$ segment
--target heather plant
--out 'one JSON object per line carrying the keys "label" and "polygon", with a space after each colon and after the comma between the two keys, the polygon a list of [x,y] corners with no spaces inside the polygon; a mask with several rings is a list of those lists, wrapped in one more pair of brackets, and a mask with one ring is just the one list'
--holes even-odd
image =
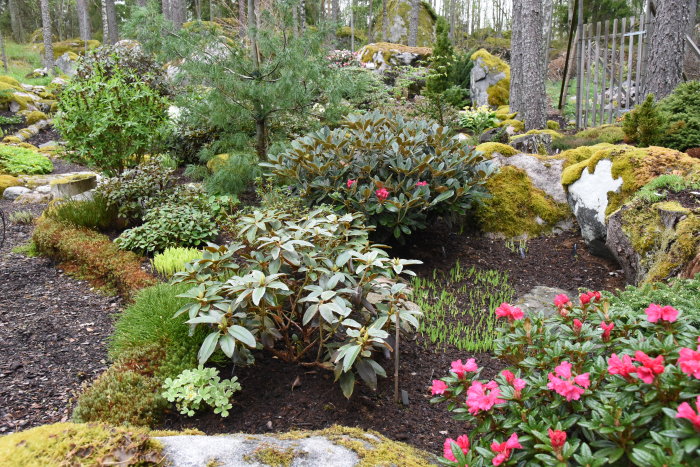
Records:
{"label": "heather plant", "polygon": [[401,117],[376,112],[365,115],[352,115],[336,130],[325,128],[294,141],[289,150],[269,157],[269,163],[263,164],[274,175],[291,186],[296,194],[312,206],[329,202],[346,213],[363,213],[368,221],[386,234],[399,238],[426,227],[432,219],[441,216],[449,220],[463,215],[485,195],[483,186],[492,171],[491,165],[481,154],[473,152],[455,137],[450,137],[448,128],[420,120],[407,121]]}
{"label": "heather plant", "polygon": [[170,402],[175,402],[177,409],[184,415],[192,416],[201,408],[202,403],[214,407],[214,413],[219,414],[223,417],[227,417],[232,406],[230,399],[233,393],[241,390],[241,386],[237,381],[237,377],[221,380],[217,368],[204,368],[201,364],[198,368],[184,371],[174,379],[168,377],[163,384],[164,391],[161,395]]}
{"label": "heather plant", "polygon": [[644,311],[626,306],[624,300],[612,301],[598,292],[585,292],[574,301],[564,294],[554,298],[554,313],[526,313],[504,302],[494,312],[503,323],[493,352],[510,366],[488,382],[480,379],[480,371],[474,359],[452,361],[449,375],[432,382],[433,402],[447,404],[455,419],[467,421],[475,427],[470,440],[467,435],[445,441],[443,462],[448,465],[636,465],[640,466],[695,465],[700,453],[700,331],[692,324],[698,317],[698,307],[679,309],[663,303],[647,303]]}
{"label": "heather plant", "polygon": [[397,325],[406,332],[417,329],[421,312],[408,302],[409,292],[405,283],[394,282],[399,274],[414,274],[405,267],[418,261],[389,258],[385,251],[368,241],[369,229],[362,224],[360,213],[337,215],[325,207],[298,217],[276,211],[255,211],[237,219],[238,240],[227,246],[208,245],[204,250],[202,259],[190,263],[184,272],[175,274],[175,281],[192,284],[192,288],[181,296],[190,300],[175,316],[187,314],[192,329],[206,328],[208,333],[198,353],[200,365],[206,363],[218,348],[237,364],[250,364],[255,361],[251,349],[262,349],[277,358],[307,367],[333,371],[346,397],[351,397],[357,375],[372,388],[376,388],[377,376],[385,376],[385,371],[374,358],[375,353],[393,349],[389,336],[395,334]]}
{"label": "heather plant", "polygon": [[353,66],[360,66],[357,58],[357,54],[349,50],[331,50],[325,58],[329,61],[332,68],[343,68]]}

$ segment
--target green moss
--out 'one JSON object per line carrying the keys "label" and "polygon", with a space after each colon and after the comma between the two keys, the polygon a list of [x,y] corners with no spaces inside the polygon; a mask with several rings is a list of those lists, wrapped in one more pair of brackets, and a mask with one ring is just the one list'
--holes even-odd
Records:
{"label": "green moss", "polygon": [[508,119],[501,121],[498,126],[503,127],[512,126],[515,132],[522,132],[524,129],[524,122],[523,122],[519,120],[511,119]]}
{"label": "green moss", "polygon": [[667,280],[671,276],[675,274],[682,268],[700,252],[700,238],[697,234],[700,230],[700,216],[696,215],[692,215],[687,217],[679,222],[674,231],[667,231],[666,235],[662,236],[661,241],[660,253],[655,258],[647,274],[642,282],[645,283],[650,283]]}
{"label": "green moss", "polygon": [[282,448],[268,444],[263,444],[256,449],[250,454],[243,457],[245,461],[250,463],[259,462],[266,466],[275,467],[290,467],[295,459],[304,455],[304,452],[291,448]]}
{"label": "green moss", "polygon": [[518,113],[511,113],[510,111],[510,107],[507,105],[500,105],[496,111],[496,117],[500,120],[509,120],[514,119],[517,114]]}
{"label": "green moss", "polygon": [[551,136],[553,140],[562,138],[564,135],[555,130],[551,129],[544,129],[540,130],[531,130],[525,133],[528,135],[537,134],[547,134]]}
{"label": "green moss", "polygon": [[17,137],[15,136],[7,136],[3,138],[2,142],[5,143],[15,144],[23,142]]}
{"label": "green moss", "polygon": [[[417,45],[422,46],[431,46],[435,39],[435,26],[437,19],[437,15],[428,2],[421,1],[418,18]],[[389,24],[392,24],[392,19],[397,15],[402,18],[406,29],[405,32],[397,41],[403,43],[408,43],[408,26],[410,21],[411,9],[410,2],[403,0],[387,0],[387,15],[389,18]],[[381,31],[383,20],[383,16],[381,8],[374,21],[374,25],[375,31]]]}
{"label": "green moss", "polygon": [[[562,185],[567,186],[573,183],[579,179],[584,169],[589,168],[589,172],[592,173],[589,166],[592,159],[597,161],[606,156],[616,147],[606,143],[601,143],[593,146],[584,146],[562,152],[559,157],[564,159],[564,169],[562,173]],[[625,145],[618,148],[625,148]]]}
{"label": "green moss", "polygon": [[80,173],[78,174],[74,174],[63,177],[57,179],[51,180],[50,185],[53,185],[69,183],[95,178],[95,174],[85,173]]}
{"label": "green moss", "polygon": [[208,169],[212,172],[214,172],[226,165],[226,163],[230,156],[228,153],[219,154],[214,156],[208,161],[206,165]]}
{"label": "green moss", "polygon": [[[58,58],[67,52],[79,55],[85,55],[85,41],[75,38],[77,39],[69,39],[51,44],[53,47],[54,58]],[[100,42],[96,40],[87,40],[87,49],[92,50],[100,46]],[[45,54],[43,44],[40,48],[41,55]]]}
{"label": "green moss", "polygon": [[13,176],[9,175],[4,175],[0,174],[0,197],[4,193],[5,189],[10,187],[17,186],[21,186],[22,184],[19,179]]}
{"label": "green moss", "polygon": [[31,125],[38,122],[38,121],[45,120],[49,117],[43,112],[39,111],[30,111],[26,116],[26,124]]}
{"label": "green moss", "polygon": [[505,106],[509,101],[510,75],[510,68],[508,64],[499,58],[491,54],[485,49],[482,48],[472,54],[471,59],[472,61],[480,60],[483,66],[493,73],[501,72],[505,74],[505,77],[487,89],[488,99],[489,105],[496,107]]}
{"label": "green moss", "polygon": [[488,143],[483,143],[476,146],[474,149],[482,153],[489,158],[495,153],[495,152],[507,157],[515,155],[519,152],[510,146],[502,143],[494,142],[486,142]]}
{"label": "green moss", "polygon": [[360,59],[363,63],[372,62],[374,57],[377,53],[381,53],[385,63],[390,64],[393,56],[399,53],[406,52],[419,54],[427,57],[432,54],[432,49],[427,47],[411,47],[400,44],[397,44],[385,42],[376,42],[378,43],[369,44],[361,48],[358,52]]}
{"label": "green moss", "polygon": [[45,425],[28,430],[0,437],[0,465],[7,467],[40,467],[54,465],[74,465],[87,466],[110,465],[125,465],[125,460],[129,461],[129,465],[151,465],[162,462],[162,444],[150,438],[147,431],[123,427],[114,427],[98,424],[57,423],[50,425]]}
{"label": "green moss", "polygon": [[575,137],[589,139],[600,140],[601,142],[614,144],[622,142],[624,139],[624,130],[618,125],[610,124],[600,126],[586,129],[576,133]]}
{"label": "green moss", "polygon": [[14,78],[10,76],[4,75],[0,75],[0,82],[11,85],[13,87],[18,90],[22,90],[21,84],[19,81]]}
{"label": "green moss", "polygon": [[557,203],[543,191],[534,186],[525,171],[511,166],[506,166],[501,168],[497,174],[489,178],[486,184],[487,191],[491,194],[491,198],[485,200],[476,210],[476,216],[482,230],[486,232],[500,233],[510,238],[526,235],[535,236],[551,231],[556,223],[566,218],[569,214],[568,204],[562,203]]}
{"label": "green moss", "polygon": [[547,120],[546,125],[548,130],[560,130],[560,125],[557,121],[551,120]]}
{"label": "green moss", "polygon": [[23,88],[19,84],[17,85],[12,84],[5,81],[0,81],[0,105],[6,110],[11,102],[17,103],[20,107],[20,109],[27,109],[28,105],[34,101],[31,98],[17,95],[16,92],[25,92]]}
{"label": "green moss", "polygon": [[635,205],[626,207],[621,214],[622,226],[623,230],[629,239],[632,246],[637,253],[643,255],[652,250],[656,245],[656,241],[660,236],[663,229],[658,210],[654,209],[649,209],[647,205],[637,204]]}

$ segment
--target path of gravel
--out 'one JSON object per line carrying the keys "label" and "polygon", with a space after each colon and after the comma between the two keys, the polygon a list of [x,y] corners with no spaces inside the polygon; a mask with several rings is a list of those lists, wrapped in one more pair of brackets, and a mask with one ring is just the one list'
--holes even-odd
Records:
{"label": "path of gravel", "polygon": [[[8,223],[6,240],[0,251],[0,435],[46,423],[51,423],[68,419],[73,401],[82,383],[94,378],[106,368],[106,339],[112,331],[112,314],[119,310],[121,304],[118,298],[105,296],[91,289],[89,283],[68,277],[47,258],[31,258],[11,251],[14,247],[28,243],[34,226]],[[40,214],[43,205],[17,206],[6,200],[0,200],[0,208],[5,212],[6,221],[10,212],[20,209],[31,210],[35,217]]]}

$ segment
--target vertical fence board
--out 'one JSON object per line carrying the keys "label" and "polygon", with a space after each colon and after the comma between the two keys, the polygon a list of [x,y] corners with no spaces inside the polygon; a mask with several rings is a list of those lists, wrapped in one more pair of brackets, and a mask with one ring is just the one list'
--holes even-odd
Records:
{"label": "vertical fence board", "polygon": [[588,122],[590,111],[591,73],[592,73],[590,56],[592,56],[593,38],[594,31],[593,28],[593,23],[588,25],[588,32],[587,36],[588,38],[586,50],[586,62],[588,66],[586,68],[585,97],[584,102],[585,106],[584,117],[584,127],[588,127]]}
{"label": "vertical fence board", "polygon": [[629,49],[628,54],[627,77],[626,102],[625,109],[629,111],[631,99],[632,77],[633,62],[634,44],[634,40],[635,36],[633,35],[635,22],[635,17],[631,17],[629,25],[629,40],[628,45]]}
{"label": "vertical fence board", "polygon": [[640,34],[638,37],[637,52],[636,59],[637,57],[635,83],[635,96],[634,103],[639,104],[642,100],[641,96],[642,82],[642,68],[644,39],[645,15],[642,14],[639,19],[638,28]]}
{"label": "vertical fence board", "polygon": [[609,93],[606,100],[610,107],[609,115],[608,119],[608,123],[613,123],[614,105],[614,98],[613,94],[615,79],[616,48],[617,40],[617,36],[618,20],[616,17],[613,21],[612,44],[611,56],[610,61],[611,66],[610,77],[610,82]]}
{"label": "vertical fence board", "polygon": [[582,1],[580,1],[578,6],[579,8],[578,16],[579,20],[578,30],[579,34],[578,60],[577,69],[577,88],[576,111],[576,128],[582,128],[582,105],[583,83],[583,74],[585,62],[585,50],[584,46],[585,42],[585,28],[582,21],[583,11]]}
{"label": "vertical fence board", "polygon": [[618,82],[618,90],[617,107],[620,107],[623,100],[622,94],[623,90],[622,84],[624,79],[625,50],[625,36],[626,32],[627,18],[623,18],[622,21],[620,37],[619,77]]}
{"label": "vertical fence board", "polygon": [[596,22],[596,31],[594,44],[595,50],[594,54],[595,58],[592,62],[593,76],[594,85],[592,105],[592,123],[594,127],[597,121],[598,109],[598,101],[597,97],[599,90],[599,76],[600,68],[599,64],[601,37],[601,22]]}
{"label": "vertical fence board", "polygon": [[605,124],[605,96],[607,84],[606,76],[609,52],[608,46],[609,32],[609,20],[605,20],[603,27],[604,40],[601,41],[603,47],[602,62],[602,71],[599,106],[600,104],[600,124]]}

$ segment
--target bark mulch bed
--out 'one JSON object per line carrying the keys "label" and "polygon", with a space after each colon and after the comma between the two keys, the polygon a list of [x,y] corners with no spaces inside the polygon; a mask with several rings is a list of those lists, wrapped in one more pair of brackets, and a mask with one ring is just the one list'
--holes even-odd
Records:
{"label": "bark mulch bed", "polygon": [[30,138],[27,142],[34,145],[38,147],[42,144],[52,141],[56,142],[61,140],[61,137],[58,131],[52,126],[48,126],[42,130],[34,136]]}
{"label": "bark mulch bed", "polygon": [[[10,251],[15,247],[25,244],[30,240],[33,227],[29,225],[15,225],[8,222],[5,243],[0,250],[0,435],[39,425],[69,419],[71,403],[83,382],[94,378],[106,369],[106,340],[112,329],[111,315],[120,309],[120,299],[109,297],[92,290],[88,283],[67,276],[47,258],[32,258]],[[10,212],[21,209],[31,211],[37,217],[45,206],[41,205],[17,206],[6,200],[0,200],[0,207],[5,213],[6,221]]]}
{"label": "bark mulch bed", "polygon": [[[467,431],[466,423],[453,421],[444,407],[430,404],[429,387],[432,379],[444,376],[453,360],[475,358],[482,370],[481,378],[492,378],[503,368],[504,364],[489,353],[468,353],[449,346],[438,351],[418,337],[401,345],[400,388],[408,393],[409,405],[398,404],[393,401],[393,362],[383,361],[389,377],[380,380],[377,393],[359,384],[351,401],[346,400],[327,372],[312,371],[259,354],[255,367],[236,369],[243,390],[234,396],[235,406],[226,420],[210,412],[191,419],[171,411],[162,425],[164,429],[196,428],[208,433],[242,432],[259,433],[297,429],[318,429],[338,424],[376,430],[393,439],[404,441],[432,452],[440,452],[446,435],[455,437]],[[409,245],[395,249],[401,257],[421,259],[425,264],[414,269],[422,276],[431,277],[434,267],[448,272],[458,259],[464,267],[475,266],[509,272],[511,284],[519,294],[525,293],[538,284],[575,291],[579,288],[612,290],[624,287],[624,279],[617,265],[593,256],[586,251],[582,239],[574,232],[531,240],[524,258],[508,249],[504,241],[451,233],[445,228],[438,227],[413,238]],[[228,368],[222,372],[222,377],[229,377],[232,371]]]}

